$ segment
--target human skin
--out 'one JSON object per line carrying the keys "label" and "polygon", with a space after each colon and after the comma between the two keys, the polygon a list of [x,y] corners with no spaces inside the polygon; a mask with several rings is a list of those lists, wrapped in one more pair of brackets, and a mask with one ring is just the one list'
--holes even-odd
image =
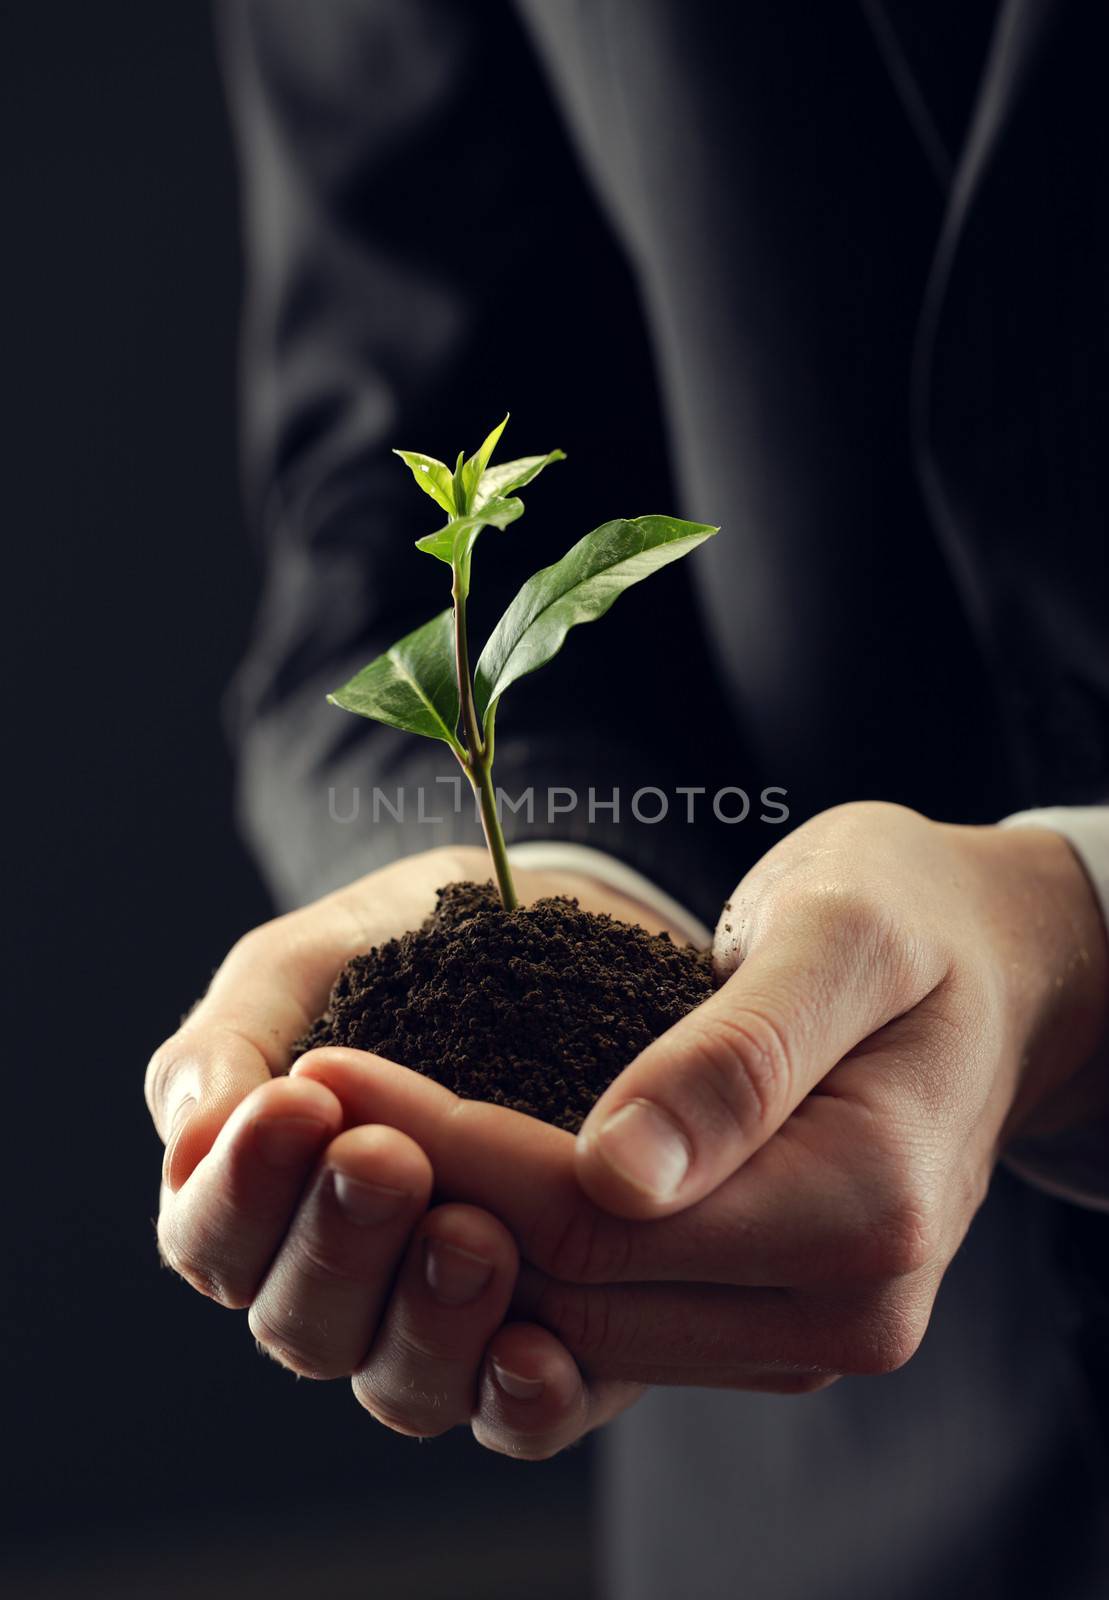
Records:
{"label": "human skin", "polygon": [[[248,1309],[253,1334],[276,1359],[306,1377],[351,1376],[356,1398],[386,1426],[423,1437],[468,1422],[482,1445],[513,1456],[545,1458],[618,1413],[649,1384],[691,1384],[802,1393],[824,1387],[844,1373],[888,1373],[916,1352],[943,1274],[984,1196],[996,1161],[1011,1138],[1055,1132],[1107,1109],[1109,1088],[1094,1056],[1106,1030],[1109,951],[1096,897],[1068,844],[1050,830],[950,827],[888,804],[862,803],[827,811],[781,841],[743,880],[722,914],[714,943],[719,990],[641,1055],[601,1097],[577,1138],[513,1111],[459,1099],[419,1074],[355,1050],[313,1050],[284,1077],[292,1042],[322,1007],[332,976],[350,955],[415,924],[444,880],[488,875],[481,851],[443,850],[411,858],[248,934],[229,954],[204,999],[150,1061],[146,1096],[165,1147],[159,1241],[165,1259],[194,1286],[226,1306]],[[586,907],[661,927],[643,907],[583,878],[519,873],[522,898],[575,892]]]}

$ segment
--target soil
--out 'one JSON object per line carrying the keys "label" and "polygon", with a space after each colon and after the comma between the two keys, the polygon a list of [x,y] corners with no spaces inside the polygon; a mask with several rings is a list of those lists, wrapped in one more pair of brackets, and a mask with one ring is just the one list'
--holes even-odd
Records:
{"label": "soil", "polygon": [[576,900],[559,896],[505,913],[492,884],[454,883],[437,891],[437,907],[420,928],[349,961],[337,978],[325,1013],[297,1044],[297,1052],[327,1044],[365,1049],[421,1072],[465,1098],[496,1102],[575,1133],[600,1093],[645,1046],[708,996],[713,987],[709,954],[674,945],[668,934],[654,935],[608,916],[582,912]]}

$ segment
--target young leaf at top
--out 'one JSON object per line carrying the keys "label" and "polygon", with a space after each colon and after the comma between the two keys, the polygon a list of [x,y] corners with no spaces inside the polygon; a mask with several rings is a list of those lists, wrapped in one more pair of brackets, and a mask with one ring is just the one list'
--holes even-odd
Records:
{"label": "young leaf at top", "polygon": [[453,474],[445,463],[421,453],[395,449],[393,453],[407,464],[420,487],[430,496],[453,518],[456,512]]}
{"label": "young leaf at top", "polygon": [[450,608],[403,638],[327,698],[334,705],[403,730],[444,741],[460,756],[461,750],[456,734],[460,705],[453,650],[453,612]]}
{"label": "young leaf at top", "polygon": [[[525,506],[511,492],[531,482],[548,463],[566,458],[561,450],[515,460],[493,469],[487,464],[507,422],[508,416],[489,434],[478,451],[467,460],[461,452],[453,476],[443,463],[435,463],[450,480],[449,490],[458,512],[444,527],[416,541],[417,548],[453,567],[456,592],[464,601],[469,592],[471,554],[480,530],[489,524],[502,530],[521,515]],[[429,477],[419,477],[422,486],[428,489]],[[419,464],[431,462],[433,458],[418,457]],[[442,488],[441,475],[436,484]]]}
{"label": "young leaf at top", "polygon": [[509,419],[509,413],[488,435],[479,448],[463,465],[461,471],[461,482],[464,499],[457,502],[458,515],[466,515],[474,509],[475,493],[491,458],[493,452]]}
{"label": "young leaf at top", "polygon": [[538,572],[524,584],[493,631],[477,663],[474,682],[476,710],[486,729],[500,696],[516,680],[546,663],[559,651],[571,626],[601,618],[623,591],[696,548],[719,530],[713,526],[686,522],[663,516],[647,516],[631,520],[621,519],[606,523],[581,539],[560,561]]}

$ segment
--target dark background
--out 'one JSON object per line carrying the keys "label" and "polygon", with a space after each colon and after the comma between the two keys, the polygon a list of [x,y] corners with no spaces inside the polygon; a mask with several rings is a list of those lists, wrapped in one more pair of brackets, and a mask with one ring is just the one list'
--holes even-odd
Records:
{"label": "dark background", "polygon": [[147,1055],[197,996],[228,943],[269,911],[264,893],[233,831],[230,764],[219,725],[219,701],[248,629],[256,578],[240,515],[235,454],[234,351],[239,282],[234,177],[207,7],[190,0],[22,0],[0,17],[3,196],[3,489],[9,653],[5,722],[9,975],[3,1231],[3,1461],[0,1583],[12,1596],[287,1595],[482,1598],[587,1592],[586,1450],[535,1467],[483,1453],[465,1432],[426,1445],[385,1434],[356,1407],[345,1384],[301,1384],[256,1354],[243,1317],[210,1306],[157,1266],[153,1226],[160,1149],[141,1098]]}

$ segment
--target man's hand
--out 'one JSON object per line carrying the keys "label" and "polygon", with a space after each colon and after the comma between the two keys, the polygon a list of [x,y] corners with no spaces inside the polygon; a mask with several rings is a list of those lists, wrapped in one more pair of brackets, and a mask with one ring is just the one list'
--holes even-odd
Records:
{"label": "man's hand", "polygon": [[[460,1101],[422,1076],[354,1051],[316,1050],[267,1091],[310,1095],[317,1122],[337,1118],[391,1140],[397,1163],[430,1163],[437,1192],[452,1200],[423,1221],[462,1219],[485,1258],[502,1247],[487,1319],[453,1330],[441,1310],[433,1341],[416,1333],[425,1286],[412,1263],[400,1269],[398,1294],[383,1313],[385,1271],[374,1290],[379,1333],[354,1385],[365,1405],[392,1425],[429,1433],[460,1419],[474,1394],[473,1429],[482,1442],[514,1454],[547,1455],[631,1402],[640,1383],[683,1383],[806,1392],[847,1373],[889,1372],[916,1350],[940,1279],[985,1190],[996,1155],[1010,1134],[1054,1128],[1090,1109],[1106,1087],[1079,1070],[1104,1030],[1107,943],[1094,898],[1066,843],[1047,831],[944,828],[896,807],[865,804],[829,812],[781,843],[743,882],[721,919],[715,945],[723,988],[640,1057],[603,1096],[576,1144],[567,1134],[498,1107]],[[635,1123],[675,1131],[682,1150],[645,1169],[628,1133]],[[219,1213],[232,1169],[215,1164],[183,1215]],[[297,1323],[297,1280],[272,1273],[271,1326]],[[235,1000],[266,1016],[274,1004],[256,972],[241,972]],[[374,928],[328,951],[326,971],[383,934]],[[220,1231],[200,1227],[200,1260],[219,1259]],[[172,1206],[161,1235],[172,1260],[178,1235]],[[510,1294],[515,1317],[484,1344]],[[335,913],[312,908],[314,944]],[[193,1014],[206,1028],[219,1023],[219,979],[210,1015]],[[523,1384],[512,1398],[490,1357]],[[210,1070],[205,1081],[217,1098],[224,1078]],[[614,1112],[625,1112],[614,1134],[600,1131]],[[525,1261],[513,1292],[510,1283],[516,1251]],[[439,863],[428,877],[427,892],[446,876]],[[301,1000],[306,1014],[318,1009],[323,993]]]}
{"label": "man's hand", "polygon": [[[439,1087],[350,1051],[312,1052],[293,1071],[335,1092],[351,1116],[403,1127],[429,1156],[444,1191],[506,1222],[525,1261],[512,1308],[560,1338],[587,1381],[720,1385],[796,1393],[821,1387],[842,1373],[887,1373],[910,1359],[923,1335],[940,1280],[985,1192],[997,1155],[1012,1134],[1050,1130],[1103,1107],[1108,1086],[1082,1070],[1104,1033],[1109,952],[1095,897],[1064,840],[1046,831],[938,826],[898,807],[860,804],[823,815],[776,848],[744,881],[720,920],[715,951],[725,981],[717,994],[641,1055],[603,1096],[577,1140],[499,1108],[454,1101]],[[676,1138],[680,1155],[629,1146],[635,1118]],[[614,1135],[601,1131],[621,1111]]]}
{"label": "man's hand", "polygon": [[[578,1136],[579,1178],[597,1204],[627,1217],[656,1217],[686,1208],[759,1160],[760,1195],[769,1195],[772,1168],[792,1197],[797,1248],[812,1249],[815,1218],[841,1229],[834,1242],[857,1260],[862,1241],[842,1234],[850,1216],[833,1202],[832,1179],[855,1191],[870,1181],[859,1218],[872,1240],[907,1263],[945,1264],[963,1236],[1003,1143],[1013,1135],[1049,1131],[1109,1096],[1109,1085],[1080,1074],[1105,1031],[1109,974],[1106,933],[1093,891],[1066,841],[1048,830],[937,825],[900,806],[866,803],[839,807],[814,819],[770,851],[741,883],[721,916],[714,945],[718,992],[643,1053],[600,1098]],[[787,1237],[783,1216],[774,1257],[785,1269]]]}
{"label": "man's hand", "polygon": [[[484,851],[436,850],[381,870],[311,906],[253,930],[230,951],[204,999],[156,1052],[146,1073],[147,1102],[165,1146],[158,1234],[162,1257],[192,1285],[226,1307],[249,1308],[252,1332],[269,1353],[299,1373],[320,1378],[356,1374],[356,1392],[381,1420],[402,1431],[431,1435],[476,1416],[489,1444],[514,1454],[547,1455],[634,1397],[624,1385],[587,1394],[573,1360],[548,1332],[502,1326],[517,1277],[517,1249],[510,1231],[494,1216],[459,1203],[430,1206],[433,1169],[419,1143],[383,1119],[350,1119],[332,1091],[306,1077],[286,1077],[292,1044],[323,1009],[333,978],[348,958],[419,924],[433,906],[435,889],[449,880],[489,875]],[[565,892],[577,894],[585,907],[661,927],[645,909],[586,880],[524,871],[518,883],[524,899]]]}

